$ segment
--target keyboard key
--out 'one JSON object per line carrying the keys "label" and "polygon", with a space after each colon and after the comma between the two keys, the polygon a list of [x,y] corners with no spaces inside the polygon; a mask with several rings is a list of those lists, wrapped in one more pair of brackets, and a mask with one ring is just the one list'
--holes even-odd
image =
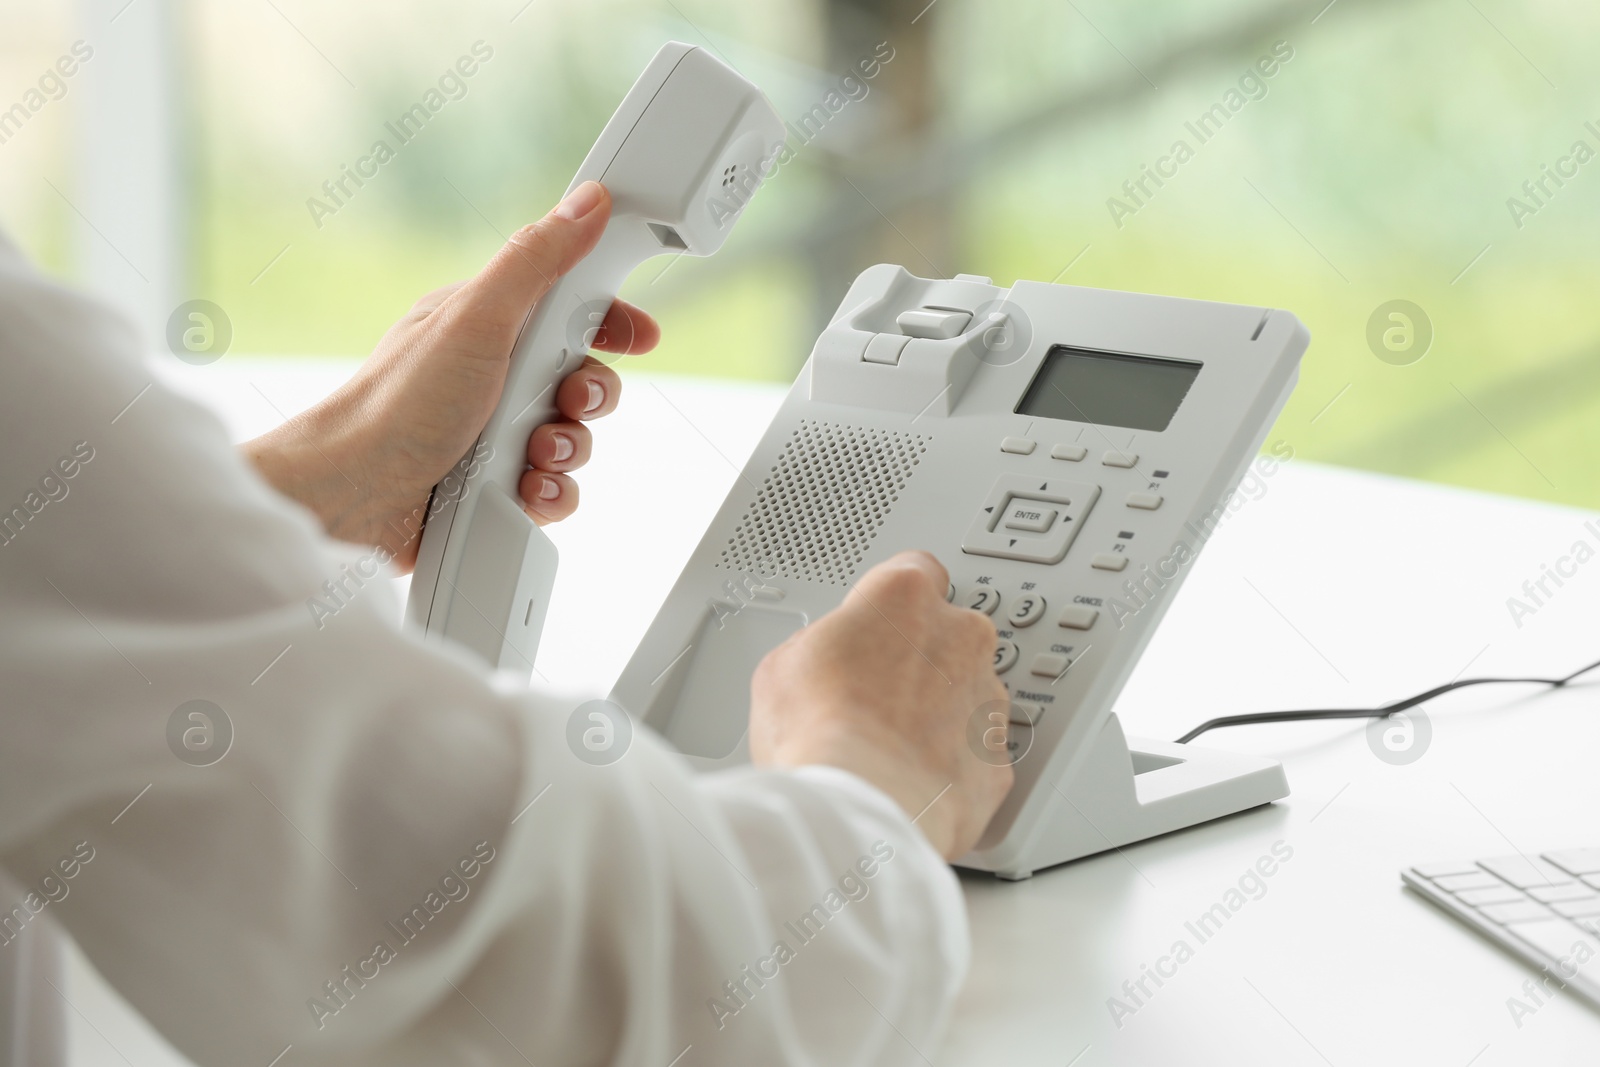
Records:
{"label": "keyboard key", "polygon": [[1456,875],[1477,873],[1480,869],[1475,862],[1467,861],[1452,862],[1448,861],[1413,866],[1412,870],[1422,877],[1430,880],[1452,875]]}
{"label": "keyboard key", "polygon": [[1544,853],[1543,858],[1570,874],[1576,876],[1600,874],[1600,848],[1585,848]]}
{"label": "keyboard key", "polygon": [[1505,885],[1488,888],[1465,890],[1454,895],[1463,903],[1476,907],[1494,904],[1507,903],[1529,899],[1522,891]]}
{"label": "keyboard key", "polygon": [[1479,865],[1513,885],[1524,889],[1534,886],[1563,884],[1572,881],[1571,877],[1558,868],[1536,856],[1514,855],[1480,860]]}
{"label": "keyboard key", "polygon": [[1600,900],[1600,895],[1588,887],[1577,883],[1569,883],[1564,885],[1548,887],[1534,887],[1528,890],[1528,896],[1545,903],[1549,903],[1590,899]]}
{"label": "keyboard key", "polygon": [[1506,883],[1485,871],[1480,870],[1469,874],[1452,875],[1434,879],[1434,884],[1439,888],[1451,893],[1467,890],[1503,887]]}
{"label": "keyboard key", "polygon": [[1488,905],[1479,909],[1480,914],[1496,923],[1504,925],[1551,917],[1550,910],[1543,905],[1532,901],[1524,901],[1504,904]]}
{"label": "keyboard key", "polygon": [[1515,922],[1508,925],[1506,929],[1544,954],[1558,961],[1571,958],[1577,945],[1586,940],[1591,942],[1590,951],[1594,950],[1593,935],[1586,937],[1586,932],[1573,924],[1559,919],[1547,918],[1542,920]]}
{"label": "keyboard key", "polygon": [[1551,905],[1556,912],[1568,918],[1584,918],[1600,916],[1600,896],[1589,900],[1561,902]]}

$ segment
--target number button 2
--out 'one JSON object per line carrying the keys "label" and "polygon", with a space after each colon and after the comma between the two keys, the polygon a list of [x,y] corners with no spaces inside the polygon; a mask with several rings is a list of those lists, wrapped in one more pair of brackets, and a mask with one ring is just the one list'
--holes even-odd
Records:
{"label": "number button 2", "polygon": [[979,585],[971,587],[964,594],[962,602],[968,608],[979,611],[987,615],[994,615],[1001,602],[1000,594],[994,588]]}

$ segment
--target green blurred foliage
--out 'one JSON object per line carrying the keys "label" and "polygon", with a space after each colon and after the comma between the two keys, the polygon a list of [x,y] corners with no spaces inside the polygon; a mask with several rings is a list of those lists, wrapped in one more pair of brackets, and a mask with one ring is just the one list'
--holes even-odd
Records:
{"label": "green blurred foliage", "polygon": [[[1309,0],[1159,0],[1133,5],[1104,0],[941,0],[926,13],[936,119],[925,136],[955,149],[947,200],[952,252],[940,270],[1154,292],[1291,309],[1314,334],[1298,389],[1275,432],[1307,458],[1594,507],[1600,498],[1591,470],[1600,454],[1600,317],[1595,312],[1600,160],[1586,166],[1518,228],[1506,203],[1581,138],[1600,151],[1600,70],[1589,60],[1600,11],[1582,0]],[[839,74],[826,50],[828,17],[851,4],[796,0],[756,5],[720,0],[593,0],[567,7],[543,0],[474,0],[393,8],[372,4],[210,5],[187,5],[192,40],[196,291],[233,315],[236,351],[361,354],[419,294],[470,274],[511,230],[552,205],[618,99],[658,45],[671,37],[709,45],[767,88],[786,117],[802,114]],[[799,155],[760,196],[718,260],[647,263],[625,291],[664,320],[664,345],[636,365],[687,373],[787,381],[807,354],[818,310],[836,303],[851,275],[820,278],[798,249],[829,226],[841,170],[860,177],[904,165],[906,147],[887,136],[896,101],[878,91]],[[305,204],[480,39],[495,54],[418,137],[319,229]],[[1115,222],[1106,203],[1181,137],[1279,39],[1293,47],[1293,59],[1131,217]],[[1367,347],[1368,316],[1396,297],[1424,307],[1436,332],[1430,352],[1410,367],[1384,364]],[[28,246],[61,266],[62,209],[29,191]],[[874,204],[894,223],[920,205],[889,194]],[[890,252],[919,274],[928,271],[916,247]],[[909,49],[918,35],[891,23],[887,39]]]}

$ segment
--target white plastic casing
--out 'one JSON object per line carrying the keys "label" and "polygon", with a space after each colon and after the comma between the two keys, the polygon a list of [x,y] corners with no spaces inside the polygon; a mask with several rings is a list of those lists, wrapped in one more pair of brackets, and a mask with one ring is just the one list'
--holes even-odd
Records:
{"label": "white plastic casing", "polygon": [[604,183],[613,201],[612,216],[598,246],[539,301],[516,342],[501,400],[474,447],[432,494],[408,601],[407,620],[433,640],[448,640],[474,651],[492,666],[530,673],[556,567],[556,549],[522,510],[517,486],[526,468],[526,441],[536,427],[557,417],[553,396],[561,379],[581,365],[592,339],[626,276],[644,260],[663,253],[708,256],[720,247],[749,200],[774,165],[786,134],[781,119],[756,87],[700,48],[671,42],[658,52],[610,119],[567,191],[590,179]]}
{"label": "white plastic casing", "polygon": [[[1001,675],[1014,699],[1043,709],[1035,723],[1012,726],[1013,744],[1028,754],[1016,763],[1017,786],[963,866],[1002,872],[1027,872],[1065,858],[1041,831],[1041,817],[1103,729],[1125,681],[1296,381],[1309,334],[1293,315],[1283,311],[1022,281],[1003,291],[982,278],[922,279],[894,265],[878,265],[859,275],[614,689],[613,698],[707,770],[746,761],[750,674],[764,654],[802,626],[838,605],[865,570],[905,548],[929,549],[946,565],[960,601],[985,588],[1000,597],[996,626],[1018,654]],[[1053,345],[1106,353],[1186,361],[1200,368],[1164,430],[1137,430],[1022,414],[1016,411]],[[992,511],[1012,497],[1049,501],[1059,516],[1050,534],[997,534]],[[1007,618],[1030,597],[1045,599],[1043,616],[1024,624]],[[1089,630],[1074,629],[1059,621],[1068,608],[1099,612]],[[1051,678],[1032,673],[1040,654],[1061,656],[1068,669]],[[1128,561],[1120,572],[1093,566],[1100,555]],[[1161,497],[1154,511],[1129,502],[1135,493]],[[1190,548],[1183,562],[1170,563],[1180,542]]]}

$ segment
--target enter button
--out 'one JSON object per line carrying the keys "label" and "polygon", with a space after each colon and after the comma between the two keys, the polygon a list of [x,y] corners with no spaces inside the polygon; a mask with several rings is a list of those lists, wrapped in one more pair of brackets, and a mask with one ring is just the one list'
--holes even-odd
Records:
{"label": "enter button", "polygon": [[1046,533],[1054,524],[1058,514],[1057,510],[1032,503],[1013,503],[1008,509],[1002,525],[1007,529],[1035,533]]}

